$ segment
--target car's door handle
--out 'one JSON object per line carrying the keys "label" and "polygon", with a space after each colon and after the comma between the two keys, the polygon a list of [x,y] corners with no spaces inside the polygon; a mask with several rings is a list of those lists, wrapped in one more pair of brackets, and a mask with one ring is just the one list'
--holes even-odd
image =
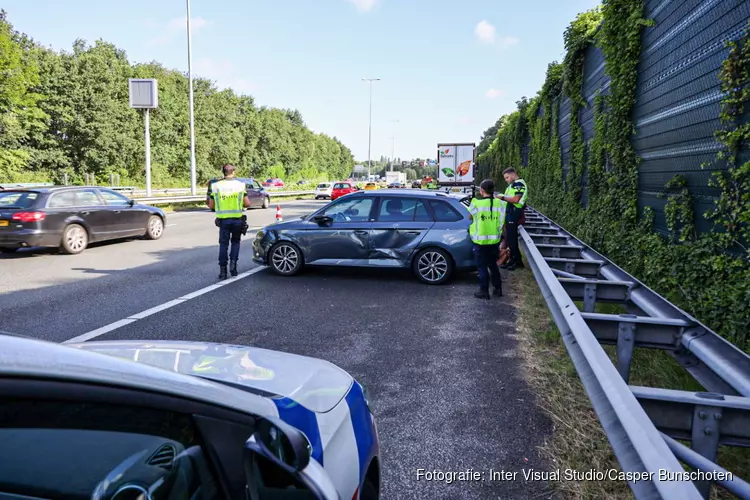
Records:
{"label": "car's door handle", "polygon": [[82,211],[81,214],[83,215],[87,215],[91,212],[87,211]]}
{"label": "car's door handle", "polygon": [[419,235],[420,233],[420,231],[407,231],[406,234],[413,235]]}
{"label": "car's door handle", "polygon": [[121,210],[114,210],[114,214],[115,212],[116,214],[121,212]]}
{"label": "car's door handle", "polygon": [[368,234],[369,232],[370,231],[362,230],[357,230],[356,229],[355,234],[364,235]]}

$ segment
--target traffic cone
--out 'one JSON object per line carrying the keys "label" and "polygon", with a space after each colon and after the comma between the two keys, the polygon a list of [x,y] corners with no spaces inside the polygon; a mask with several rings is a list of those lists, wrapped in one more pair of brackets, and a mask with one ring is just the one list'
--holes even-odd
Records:
{"label": "traffic cone", "polygon": [[277,205],[276,218],[276,222],[281,222],[283,221],[282,214],[281,210],[280,205]]}

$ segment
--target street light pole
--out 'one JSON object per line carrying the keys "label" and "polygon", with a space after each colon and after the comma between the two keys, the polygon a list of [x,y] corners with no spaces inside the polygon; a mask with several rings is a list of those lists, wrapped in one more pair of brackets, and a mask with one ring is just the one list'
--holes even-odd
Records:
{"label": "street light pole", "polygon": [[189,93],[189,118],[190,140],[190,160],[191,168],[190,172],[191,180],[191,195],[196,196],[196,170],[195,147],[194,114],[194,99],[193,88],[192,65],[191,18],[190,0],[186,0],[187,13],[188,65]]}
{"label": "street light pole", "polygon": [[368,180],[370,179],[371,173],[371,143],[372,121],[372,85],[373,81],[379,81],[379,78],[363,78],[362,81],[368,81],[370,89],[369,90],[369,121],[368,144]]}
{"label": "street light pole", "polygon": [[390,166],[390,171],[393,171],[393,164],[395,157],[395,144],[396,128],[396,124],[399,123],[399,120],[395,119],[393,120],[392,120],[394,124],[392,140],[392,152]]}

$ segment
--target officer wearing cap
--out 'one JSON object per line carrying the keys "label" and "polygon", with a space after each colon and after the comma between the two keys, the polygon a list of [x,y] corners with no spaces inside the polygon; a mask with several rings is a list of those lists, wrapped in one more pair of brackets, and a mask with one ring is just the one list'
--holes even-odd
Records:
{"label": "officer wearing cap", "polygon": [[501,276],[497,264],[502,227],[504,220],[504,204],[494,201],[494,182],[488,178],[479,185],[480,197],[472,199],[469,208],[472,222],[469,232],[474,245],[475,258],[479,274],[479,290],[473,296],[482,299],[490,300],[489,289],[489,278],[491,277],[493,288],[493,296],[502,297],[502,285]]}
{"label": "officer wearing cap", "polygon": [[250,206],[250,201],[247,195],[247,185],[243,182],[235,179],[235,169],[232,164],[223,165],[223,179],[210,183],[208,188],[207,201],[208,207],[216,212],[215,224],[220,228],[219,241],[219,262],[220,270],[219,279],[227,279],[227,264],[230,264],[230,271],[232,276],[238,276],[237,265],[243,228],[245,224],[244,209]]}
{"label": "officer wearing cap", "polygon": [[507,244],[510,251],[509,261],[500,267],[512,271],[516,269],[524,267],[519,247],[518,238],[518,226],[523,224],[525,204],[528,197],[528,187],[525,181],[519,177],[514,168],[508,168],[503,171],[504,178],[508,185],[505,193],[496,197],[505,202],[503,205],[507,205],[507,216],[505,232],[507,239]]}

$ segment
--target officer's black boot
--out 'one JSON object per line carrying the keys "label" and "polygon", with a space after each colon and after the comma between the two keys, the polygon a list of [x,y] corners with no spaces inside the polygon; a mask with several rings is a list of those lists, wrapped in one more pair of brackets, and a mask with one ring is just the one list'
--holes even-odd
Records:
{"label": "officer's black boot", "polygon": [[237,261],[236,260],[232,260],[231,262],[230,260],[230,272],[232,277],[238,276],[237,263]]}
{"label": "officer's black boot", "polygon": [[481,289],[475,293],[474,297],[481,299],[489,300],[490,296],[488,290],[481,290]]}
{"label": "officer's black boot", "polygon": [[493,289],[493,294],[491,294],[495,297],[502,297],[503,295],[502,290],[502,286],[501,286]]}
{"label": "officer's black boot", "polygon": [[227,279],[227,267],[226,265],[222,265],[221,267],[220,265],[220,272],[218,278],[218,279],[222,280]]}

